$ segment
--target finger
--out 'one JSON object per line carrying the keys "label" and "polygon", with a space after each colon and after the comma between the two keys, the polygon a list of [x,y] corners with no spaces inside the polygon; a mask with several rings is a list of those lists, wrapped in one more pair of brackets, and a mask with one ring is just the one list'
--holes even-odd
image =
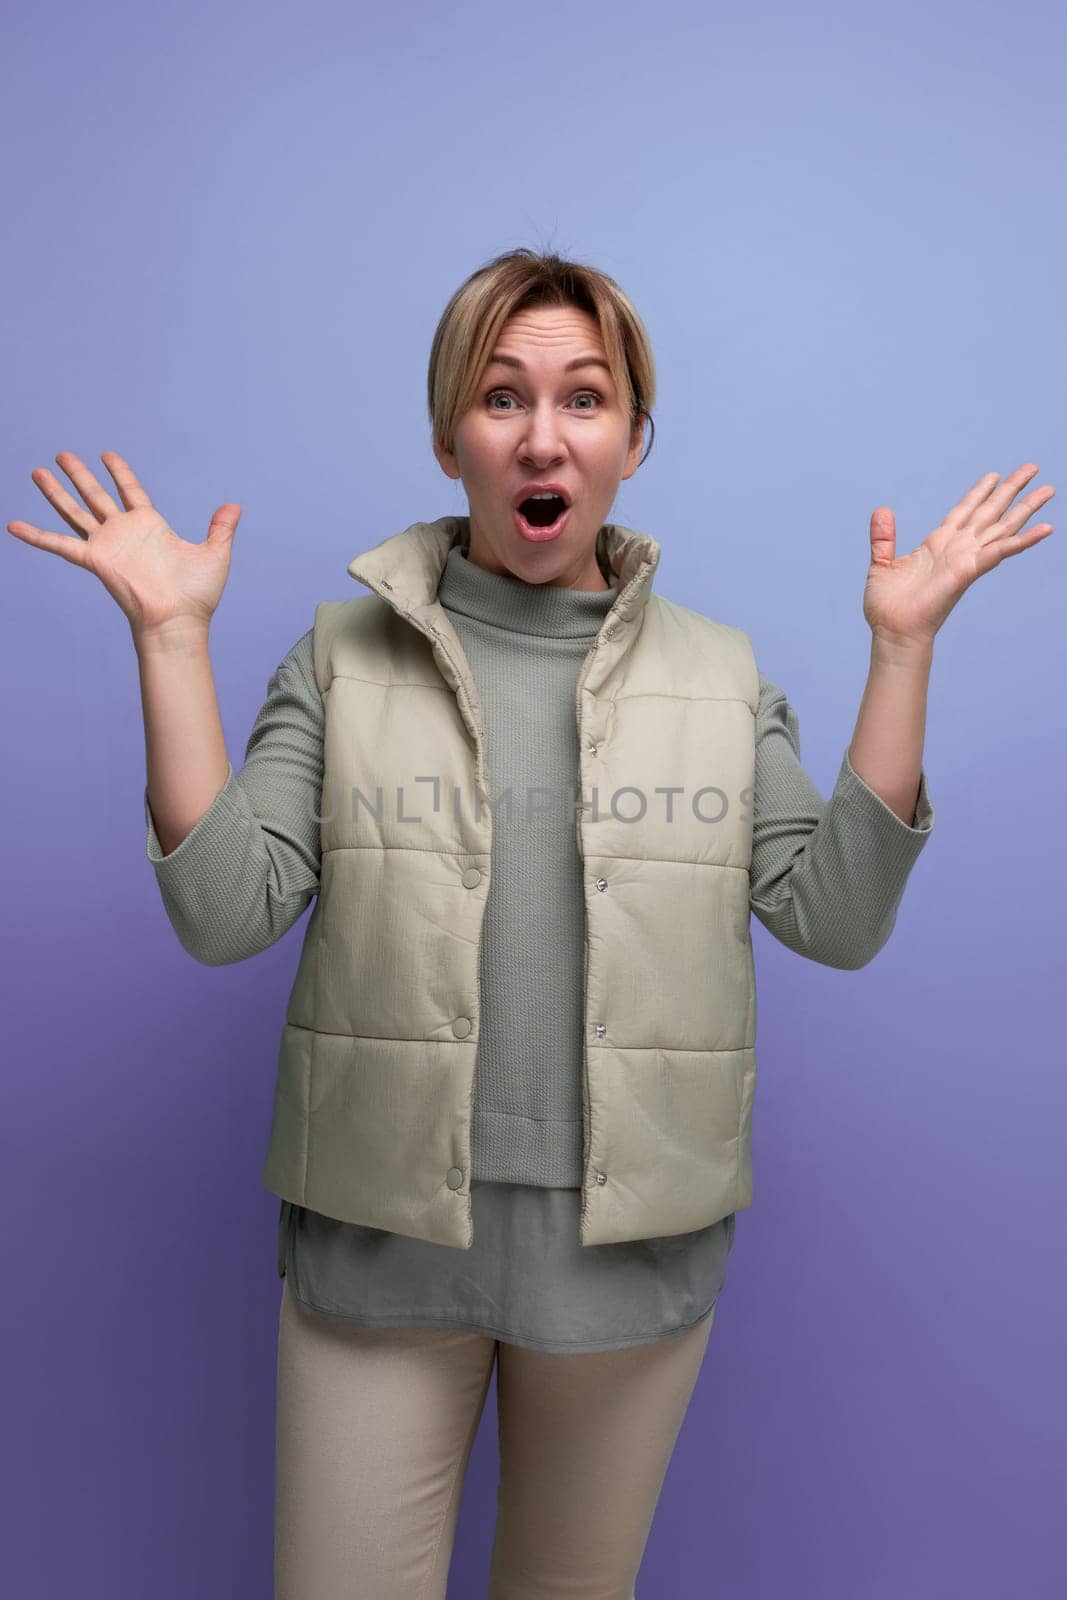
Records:
{"label": "finger", "polygon": [[1006,534],[1002,537],[987,543],[982,547],[984,560],[988,562],[987,570],[1004,559],[1031,547],[1048,537],[1053,531],[1053,524],[1041,523],[1018,534]]}
{"label": "finger", "polygon": [[217,509],[213,516],[205,541],[210,544],[225,545],[232,542],[242,511],[238,503],[226,503]]}
{"label": "finger", "polygon": [[[1021,489],[1039,470],[1037,464],[1027,463],[1017,469],[987,496],[977,508],[972,518],[972,527],[983,530],[1001,519],[1004,512]],[[1019,520],[1025,521],[1025,515]]]}
{"label": "finger", "polygon": [[58,555],[71,563],[84,567],[86,563],[84,555],[86,546],[83,540],[41,529],[33,525],[20,521],[14,521],[7,524],[8,531],[15,537],[26,543]]}
{"label": "finger", "polygon": [[36,468],[31,474],[31,479],[62,518],[85,539],[100,526],[97,520],[69,494],[56,476],[48,468]]}
{"label": "finger", "polygon": [[119,494],[127,510],[137,507],[145,507],[152,508],[152,501],[125,459],[113,452],[102,452],[101,458],[117,486]]}
{"label": "finger", "polygon": [[87,466],[73,452],[59,452],[55,458],[59,466],[71,478],[79,492],[98,520],[102,522],[109,516],[120,514],[120,509],[101,485]]}
{"label": "finger", "polygon": [[871,514],[869,533],[872,561],[879,564],[892,565],[895,555],[895,515],[889,507],[879,507]]}
{"label": "finger", "polygon": [[1041,539],[1047,539],[1053,528],[1050,522],[1039,522],[1036,528],[1027,528],[1024,533],[1007,533],[1000,539],[995,539],[982,547],[979,563],[979,573],[992,573],[993,568],[1008,559],[1009,555],[1019,555],[1020,550],[1029,550],[1033,544],[1040,544]]}
{"label": "finger", "polygon": [[992,492],[1000,478],[997,472],[989,472],[982,476],[945,516],[942,523],[966,521]]}
{"label": "finger", "polygon": [[1050,485],[1045,485],[1031,493],[991,524],[985,521],[984,515],[977,525],[977,530],[980,535],[979,542],[984,545],[1006,534],[1013,536],[1036,511],[1054,497],[1055,489]]}

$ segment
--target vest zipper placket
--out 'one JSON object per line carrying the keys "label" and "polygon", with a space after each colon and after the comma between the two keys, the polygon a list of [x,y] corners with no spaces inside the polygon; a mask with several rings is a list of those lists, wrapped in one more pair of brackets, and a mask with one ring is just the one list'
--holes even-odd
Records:
{"label": "vest zipper placket", "polygon": [[[421,621],[410,611],[398,604],[391,594],[381,596],[393,609],[426,637],[432,639],[448,661],[456,677],[461,703],[467,713],[466,722],[475,744],[477,777],[480,775],[483,791],[491,803],[492,797],[485,757],[484,722],[480,704],[476,707],[468,690],[465,675],[437,629],[432,624]],[[473,1129],[476,1101],[476,1072],[472,1077],[471,1106],[471,1125]],[[489,811],[490,859],[493,828],[493,811],[490,803]],[[481,1018],[481,997],[479,988],[478,1006],[479,1030]],[[391,592],[391,585],[384,578],[380,583]],[[480,964],[481,949],[479,944],[478,959]],[[481,931],[484,936],[484,914]],[[473,1166],[473,1147],[470,1159]]]}
{"label": "vest zipper placket", "polygon": [[[582,1062],[584,1116],[583,1135],[583,1167],[579,1223],[579,1242],[588,1207],[587,1203],[589,1156],[591,1148],[591,1106],[588,1065],[588,1037],[590,1025],[588,997],[589,942],[588,933],[588,912],[586,908],[583,921],[583,942],[584,948]],[[612,616],[617,616],[622,603],[644,579],[644,565],[618,595],[605,620],[602,629],[594,639],[577,679],[575,696],[579,754],[579,803],[581,799],[582,762],[586,747],[582,713],[582,692],[602,638],[613,638],[616,624]],[[583,908],[585,904],[584,851],[581,828],[581,811],[576,807],[575,817],[577,848],[583,863]]]}
{"label": "vest zipper placket", "polygon": [[[588,934],[588,913],[585,907],[585,860],[581,826],[582,811],[576,807],[575,817],[577,848],[582,862],[583,890],[583,1019],[582,1042],[582,1079],[584,1114],[583,1131],[582,1181],[580,1190],[579,1243],[587,1209],[587,1199],[589,1156],[591,1145],[591,1109],[588,1072],[588,1031],[590,1026],[588,1000],[589,941]],[[576,717],[579,746],[579,804],[582,800],[582,760],[585,748],[581,698],[585,681],[599,643],[599,633],[594,641],[579,673],[576,685]]]}

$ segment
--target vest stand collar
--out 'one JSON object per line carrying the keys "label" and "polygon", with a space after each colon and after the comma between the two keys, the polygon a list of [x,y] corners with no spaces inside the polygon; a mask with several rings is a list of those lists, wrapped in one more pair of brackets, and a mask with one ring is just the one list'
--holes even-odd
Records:
{"label": "vest stand collar", "polygon": [[[348,574],[372,590],[403,614],[428,620],[428,611],[437,609],[437,593],[448,552],[455,545],[469,546],[470,522],[469,516],[446,516],[431,522],[417,522],[348,562]],[[596,550],[601,569],[611,573],[620,591],[605,620],[609,623],[626,623],[635,617],[646,603],[662,548],[652,537],[613,523],[605,523],[598,532]]]}
{"label": "vest stand collar", "polygon": [[[479,784],[489,793],[485,716],[472,672],[450,618],[436,596],[447,555],[454,544],[469,544],[470,528],[468,516],[445,516],[431,523],[417,522],[349,562],[348,573],[373,591],[430,639],[440,672],[458,696],[459,708],[476,747]],[[619,590],[579,674],[576,705],[580,708],[582,689],[595,690],[627,648],[649,596],[661,549],[654,538],[609,522],[597,532],[597,556],[614,575]]]}

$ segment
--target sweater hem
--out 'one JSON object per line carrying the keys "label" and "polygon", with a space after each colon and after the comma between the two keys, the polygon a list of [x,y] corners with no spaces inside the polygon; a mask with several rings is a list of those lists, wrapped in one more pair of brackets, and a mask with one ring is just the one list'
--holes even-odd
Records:
{"label": "sweater hem", "polygon": [[294,1288],[292,1276],[287,1273],[288,1292],[304,1311],[320,1319],[377,1329],[419,1327],[465,1332],[496,1339],[501,1342],[546,1353],[565,1354],[592,1353],[628,1348],[680,1336],[694,1329],[713,1313],[718,1296],[694,1319],[686,1323],[616,1340],[588,1341],[537,1340],[488,1323],[466,1320],[458,1313],[423,1311],[416,1308],[406,1313],[394,1313],[381,1317],[324,1308],[304,1299]]}

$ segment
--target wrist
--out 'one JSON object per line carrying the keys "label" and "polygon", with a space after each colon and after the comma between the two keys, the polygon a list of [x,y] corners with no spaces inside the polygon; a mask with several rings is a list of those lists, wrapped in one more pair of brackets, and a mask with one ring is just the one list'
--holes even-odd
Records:
{"label": "wrist", "polygon": [[176,617],[161,623],[148,624],[130,623],[131,633],[138,656],[177,655],[188,655],[207,649],[210,621],[192,617]]}
{"label": "wrist", "polygon": [[914,668],[929,668],[934,654],[934,634],[897,635],[883,628],[873,628],[871,646],[871,662],[897,667]]}

